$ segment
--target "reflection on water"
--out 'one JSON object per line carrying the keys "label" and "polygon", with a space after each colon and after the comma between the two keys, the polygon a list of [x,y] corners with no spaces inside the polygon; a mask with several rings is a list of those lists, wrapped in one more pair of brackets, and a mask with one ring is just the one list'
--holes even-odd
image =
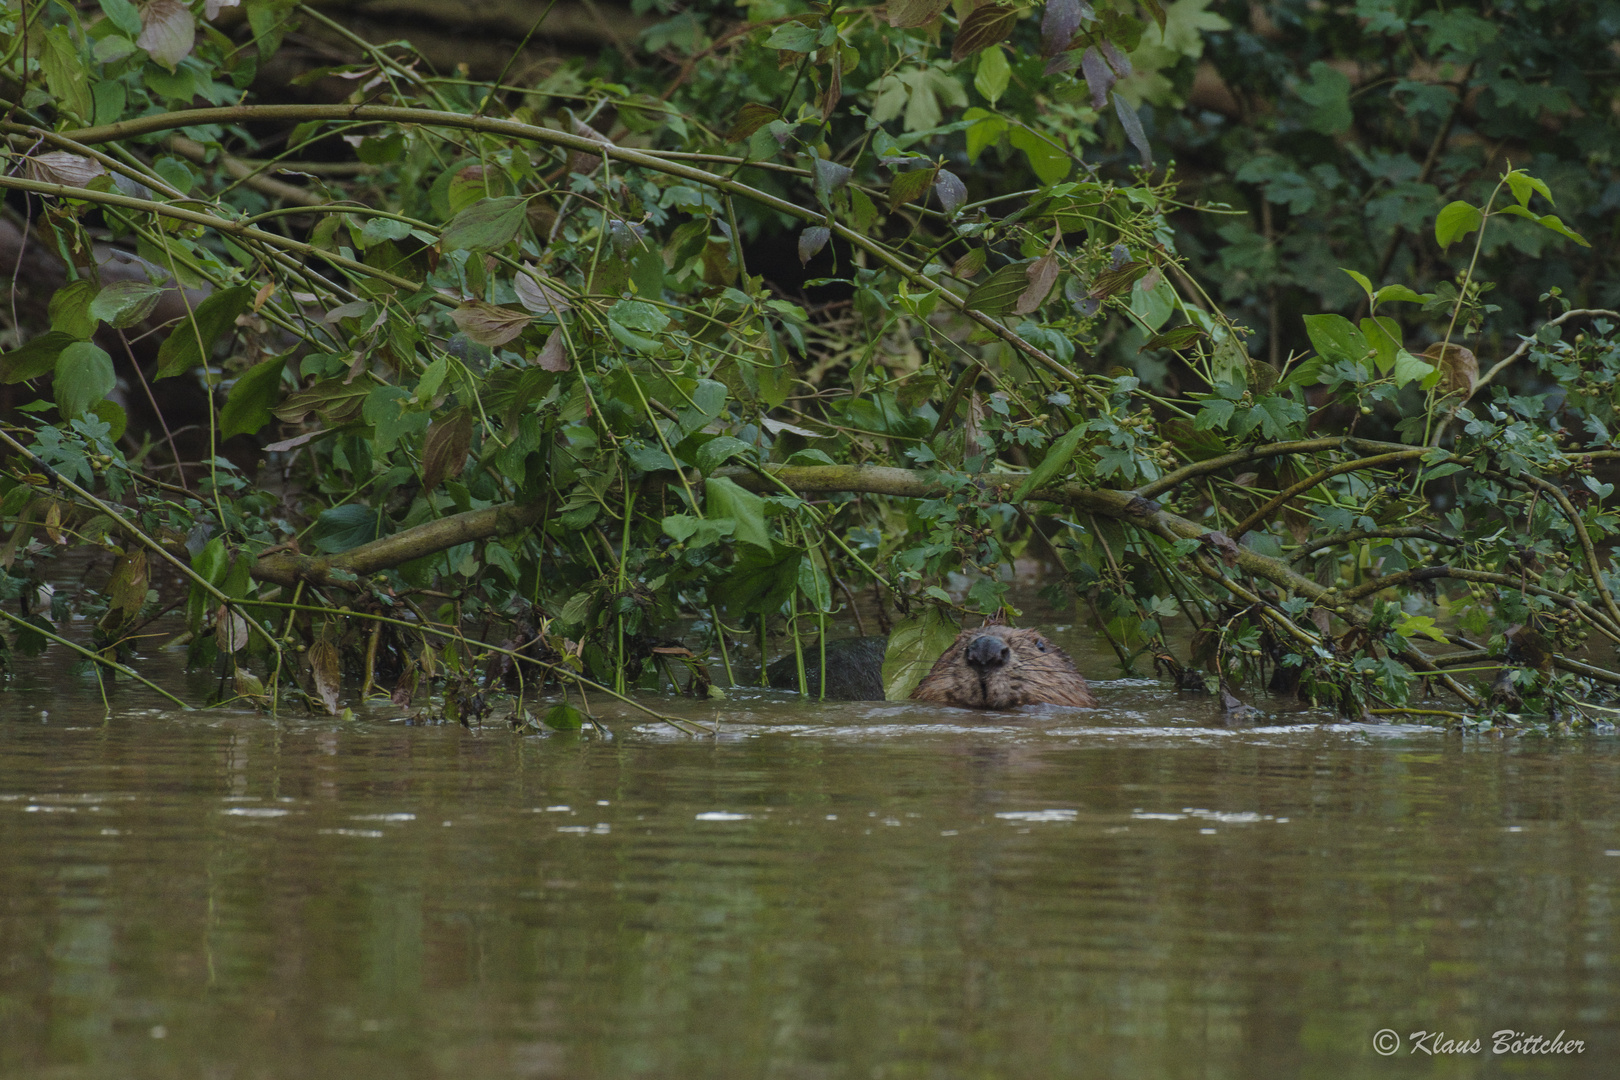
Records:
{"label": "reflection on water", "polygon": [[[384,712],[357,723],[123,708],[103,723],[97,699],[0,694],[0,1075],[61,1077],[1158,1077],[1612,1075],[1620,1048],[1615,967],[1620,836],[1620,743],[1606,737],[1547,742],[1463,738],[1423,728],[1322,724],[1320,714],[1273,714],[1271,727],[1220,729],[1211,703],[1141,682],[1101,683],[1102,708],[991,716],[886,703],[805,706],[753,691],[723,705],[674,705],[693,719],[724,721],[716,738],[688,739],[627,712],[610,718],[614,739],[409,725]],[[1585,1054],[1557,1058],[1377,1056],[1372,1037],[1382,1028],[1485,1039],[1502,1027],[1586,1040]]]}

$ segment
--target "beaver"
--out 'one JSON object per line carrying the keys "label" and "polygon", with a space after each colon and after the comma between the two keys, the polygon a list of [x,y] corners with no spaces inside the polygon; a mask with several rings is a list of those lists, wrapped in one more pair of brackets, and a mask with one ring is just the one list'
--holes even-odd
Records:
{"label": "beaver", "polygon": [[[1096,703],[1085,680],[1066,653],[1034,630],[991,625],[962,632],[940,657],[910,697],[915,700],[968,708],[1003,709],[1038,703],[1094,708]],[[826,697],[838,700],[881,700],[884,696],[881,671],[887,643],[886,637],[866,637],[827,642]],[[790,654],[771,663],[766,670],[772,687],[798,689],[796,664]],[[820,686],[819,649],[805,650],[806,684],[814,694]]]}
{"label": "beaver", "polygon": [[1045,703],[1090,708],[1097,705],[1088,685],[1068,654],[1033,629],[1019,629],[1000,624],[963,631],[941,656],[910,697],[914,700],[981,709],[1007,709],[1029,704]]}
{"label": "beaver", "polygon": [[[881,700],[885,697],[882,679],[882,668],[888,640],[887,636],[869,636],[827,641],[825,647],[827,666],[825,695],[828,700]],[[789,653],[767,665],[767,678],[772,687],[797,690],[799,686],[797,668],[793,654]],[[806,686],[812,696],[819,694],[821,686],[821,649],[815,645],[804,648]]]}

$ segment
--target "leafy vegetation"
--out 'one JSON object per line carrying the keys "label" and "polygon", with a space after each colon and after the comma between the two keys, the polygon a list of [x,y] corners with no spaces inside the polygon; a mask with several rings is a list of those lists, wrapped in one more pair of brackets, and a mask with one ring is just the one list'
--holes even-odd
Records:
{"label": "leafy vegetation", "polygon": [[[376,693],[403,703],[437,690],[451,719],[482,719],[503,687],[523,703],[552,681],[581,696],[544,714],[555,727],[589,723],[589,695],[674,685],[708,694],[710,652],[735,677],[726,642],[741,632],[806,648],[864,593],[898,616],[885,683],[903,695],[962,617],[1007,612],[1007,567],[1026,552],[1054,565],[1051,600],[1084,609],[1126,669],[1154,667],[1187,688],[1271,686],[1359,715],[1425,715],[1478,724],[1526,713],[1560,723],[1596,722],[1619,675],[1589,639],[1620,645],[1611,535],[1620,336],[1612,254],[1615,122],[1614,4],[1504,4],[1473,12],[1395,0],[1216,8],[1205,0],[1049,0],[1043,7],[899,0],[885,8],[773,3],[658,8],[634,50],[554,65],[524,79],[431,73],[406,45],[372,46],[311,9],[277,0],[25,5],[0,17],[10,200],[21,240],[58,261],[60,287],[17,309],[0,379],[17,388],[1,502],[4,615],[20,653],[55,642],[126,678],[155,618],[184,608],[193,665],[217,665],[225,696],[272,705],[292,687],[324,712]],[[353,60],[302,78],[343,82],[347,101],[256,103],[255,78],[301,20],[340,34]],[[88,559],[83,588],[46,594],[56,555]],[[75,613],[94,622],[89,647],[64,630]],[[678,619],[697,620],[681,644],[660,636]]]}

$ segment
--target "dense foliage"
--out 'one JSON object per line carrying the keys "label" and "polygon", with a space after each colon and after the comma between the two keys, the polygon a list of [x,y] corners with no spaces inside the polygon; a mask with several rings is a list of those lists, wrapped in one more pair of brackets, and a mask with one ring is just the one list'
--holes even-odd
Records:
{"label": "dense foliage", "polygon": [[[637,4],[655,17],[634,49],[485,78],[428,71],[407,45],[371,46],[315,10],[275,0],[25,5],[2,16],[9,206],[38,280],[14,277],[9,471],[1,483],[5,617],[22,652],[56,641],[120,676],[155,619],[184,604],[193,664],[219,664],[230,694],[268,702],[296,683],[314,707],[339,712],[347,690],[407,700],[441,687],[447,716],[481,717],[497,688],[709,686],[708,658],[741,632],[807,646],[864,593],[899,615],[884,681],[903,696],[961,618],[1006,612],[1007,567],[1026,551],[1059,567],[1051,599],[1082,606],[1126,667],[1153,665],[1189,688],[1270,685],[1359,714],[1418,713],[1484,722],[1508,712],[1593,721],[1619,677],[1583,643],[1620,638],[1610,550],[1620,334],[1612,251],[1617,103],[1614,3],[1502,3],[1470,10],[1388,0],[1343,5],[1049,0],[1043,7],[899,0],[885,8],[754,2],[739,8]],[[339,35],[353,59],[299,80],[345,87],[347,101],[254,103],[255,76],[301,20]],[[80,588],[47,594],[51,555],[99,551]],[[94,620],[90,646],[66,631],[72,614]],[[676,619],[697,619],[683,644],[662,637]]]}

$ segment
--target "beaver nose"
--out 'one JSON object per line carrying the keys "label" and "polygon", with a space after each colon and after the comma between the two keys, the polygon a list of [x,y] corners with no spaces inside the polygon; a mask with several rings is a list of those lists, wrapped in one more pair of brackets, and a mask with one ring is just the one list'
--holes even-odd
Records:
{"label": "beaver nose", "polygon": [[1010,658],[1010,648],[1003,640],[990,635],[983,635],[976,638],[968,645],[965,656],[969,664],[982,671],[1004,666]]}

